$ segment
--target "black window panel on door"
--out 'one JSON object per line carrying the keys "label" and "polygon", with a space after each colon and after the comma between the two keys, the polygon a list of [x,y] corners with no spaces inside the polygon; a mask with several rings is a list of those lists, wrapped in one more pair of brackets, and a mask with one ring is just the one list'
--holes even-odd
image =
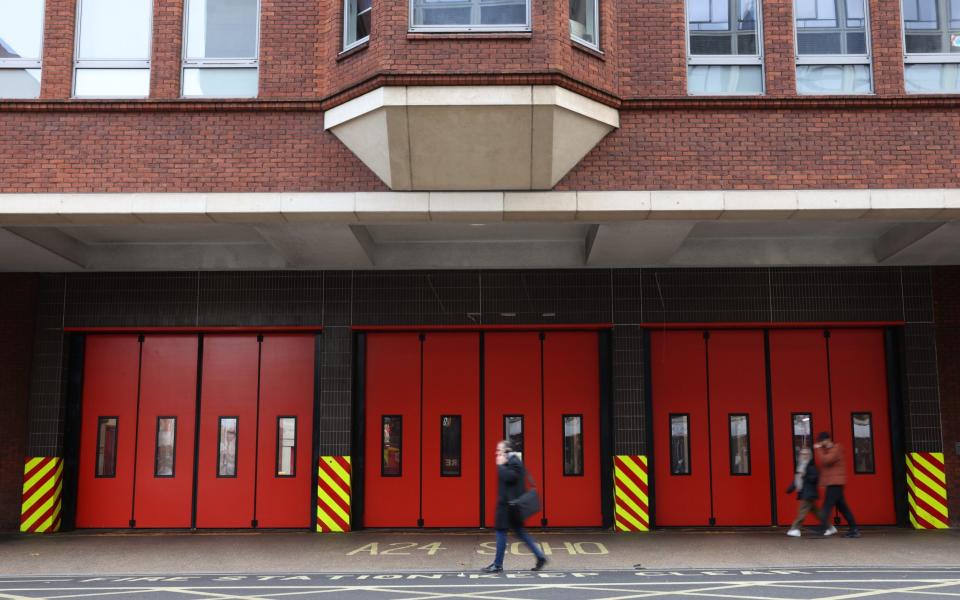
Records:
{"label": "black window panel on door", "polygon": [[582,476],[584,473],[583,430],[583,415],[563,415],[563,460],[564,476]]}
{"label": "black window panel on door", "polygon": [[95,476],[99,478],[112,478],[116,476],[116,469],[118,434],[118,417],[98,417],[97,455],[96,468]]}
{"label": "black window panel on door", "polygon": [[690,457],[690,414],[669,414],[670,426],[670,455],[671,475],[690,475],[692,471]]}
{"label": "black window panel on door", "polygon": [[509,443],[512,450],[522,456],[524,448],[524,438],[523,415],[504,415],[504,432],[503,439]]}
{"label": "black window panel on door", "polygon": [[176,430],[177,418],[160,416],[157,420],[156,445],[155,452],[155,477],[160,478],[169,478],[175,476],[175,464]]}
{"label": "black window panel on door", "polygon": [[297,418],[293,416],[282,416],[277,418],[277,448],[276,477],[295,477],[296,473],[296,434]]}
{"label": "black window panel on door", "polygon": [[461,454],[462,424],[460,415],[441,415],[441,455],[440,476],[445,477],[461,477]]}
{"label": "black window panel on door", "polygon": [[402,477],[402,444],[403,434],[402,415],[383,415],[382,420],[381,475],[387,477]]}
{"label": "black window panel on door", "polygon": [[239,417],[219,417],[218,444],[217,477],[222,477],[233,478],[237,477],[237,456],[239,425]]}
{"label": "black window panel on door", "polygon": [[791,413],[791,430],[794,460],[794,469],[799,463],[799,453],[802,448],[812,449],[813,442],[812,437],[813,428],[812,413]]}
{"label": "black window panel on door", "polygon": [[731,475],[751,475],[750,458],[749,425],[749,416],[746,414],[729,414],[729,423],[730,463],[730,471]]}
{"label": "black window panel on door", "polygon": [[868,412],[851,414],[852,429],[854,472],[858,474],[875,474],[875,467],[872,422],[872,415]]}

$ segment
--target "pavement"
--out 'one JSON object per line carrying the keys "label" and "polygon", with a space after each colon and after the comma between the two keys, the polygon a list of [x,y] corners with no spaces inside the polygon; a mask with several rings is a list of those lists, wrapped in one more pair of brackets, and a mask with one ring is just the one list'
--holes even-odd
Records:
{"label": "pavement", "polygon": [[[494,552],[493,531],[477,530],[449,531],[404,531],[366,530],[344,534],[325,534],[285,531],[186,532],[142,531],[69,532],[50,535],[0,535],[0,576],[53,575],[69,576],[140,575],[341,573],[362,574],[386,574],[410,572],[475,572],[491,562]],[[717,569],[739,570],[856,567],[924,568],[937,567],[960,568],[960,530],[920,531],[891,528],[863,528],[861,538],[786,537],[782,528],[734,530],[694,530],[672,529],[629,534],[600,530],[569,530],[531,531],[547,553],[551,572]],[[504,567],[527,570],[535,561],[526,548],[511,538]]]}

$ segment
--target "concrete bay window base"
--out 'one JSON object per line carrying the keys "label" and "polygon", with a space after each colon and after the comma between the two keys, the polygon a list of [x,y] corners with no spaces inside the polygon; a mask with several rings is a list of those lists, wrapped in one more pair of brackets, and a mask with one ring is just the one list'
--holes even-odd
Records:
{"label": "concrete bay window base", "polygon": [[447,86],[382,87],[331,109],[325,116],[325,128],[333,133],[393,190],[543,190],[551,188],[612,130],[619,127],[619,112],[614,109],[560,87],[548,86]]}

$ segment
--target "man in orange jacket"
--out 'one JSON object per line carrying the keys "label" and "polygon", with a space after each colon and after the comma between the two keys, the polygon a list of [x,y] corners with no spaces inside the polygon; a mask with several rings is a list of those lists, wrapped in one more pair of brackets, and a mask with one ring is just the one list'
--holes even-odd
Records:
{"label": "man in orange jacket", "polygon": [[836,531],[828,522],[835,506],[839,510],[849,525],[849,531],[843,536],[849,538],[858,538],[860,534],[853,514],[844,498],[843,489],[846,482],[846,467],[842,448],[834,442],[828,432],[820,432],[817,437],[817,443],[813,445],[816,453],[816,459],[820,466],[820,478],[819,483],[826,488],[821,515],[821,523],[824,535],[830,535]]}

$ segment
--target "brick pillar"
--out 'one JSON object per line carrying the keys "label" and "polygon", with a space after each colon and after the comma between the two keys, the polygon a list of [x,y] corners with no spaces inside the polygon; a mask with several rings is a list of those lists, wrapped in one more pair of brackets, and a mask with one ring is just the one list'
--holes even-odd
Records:
{"label": "brick pillar", "polygon": [[761,2],[763,13],[763,39],[766,87],[766,95],[773,97],[796,96],[795,47],[793,28],[793,0],[769,0]]}
{"label": "brick pillar", "polygon": [[46,12],[45,16],[41,84],[41,99],[50,99],[69,98],[72,93],[73,59],[75,35],[76,0],[46,0]]}
{"label": "brick pillar", "polygon": [[153,0],[153,27],[151,53],[151,71],[150,98],[173,99],[180,97],[181,60],[184,19],[183,21],[184,0]]}
{"label": "brick pillar", "polygon": [[870,0],[869,5],[873,62],[874,90],[877,95],[904,95],[902,30],[900,0]]}
{"label": "brick pillar", "polygon": [[17,531],[19,527],[24,463],[27,447],[27,415],[34,329],[34,321],[38,280],[34,275],[4,274],[0,276],[0,328],[0,383],[0,473],[0,531]]}
{"label": "brick pillar", "polygon": [[960,267],[937,267],[933,273],[933,283],[937,346],[937,359],[939,372],[940,404],[944,459],[947,482],[948,511],[952,527],[960,526],[960,457],[957,446],[960,442]]}
{"label": "brick pillar", "polygon": [[[260,31],[260,47],[259,98],[307,98],[315,96],[314,64],[317,40],[321,37],[321,23],[318,15],[322,12],[319,0],[261,0]],[[329,4],[337,8],[334,12],[341,18],[343,2]],[[375,13],[381,9],[381,3],[375,3],[374,9]],[[341,33],[337,28],[334,34],[339,41]]]}

